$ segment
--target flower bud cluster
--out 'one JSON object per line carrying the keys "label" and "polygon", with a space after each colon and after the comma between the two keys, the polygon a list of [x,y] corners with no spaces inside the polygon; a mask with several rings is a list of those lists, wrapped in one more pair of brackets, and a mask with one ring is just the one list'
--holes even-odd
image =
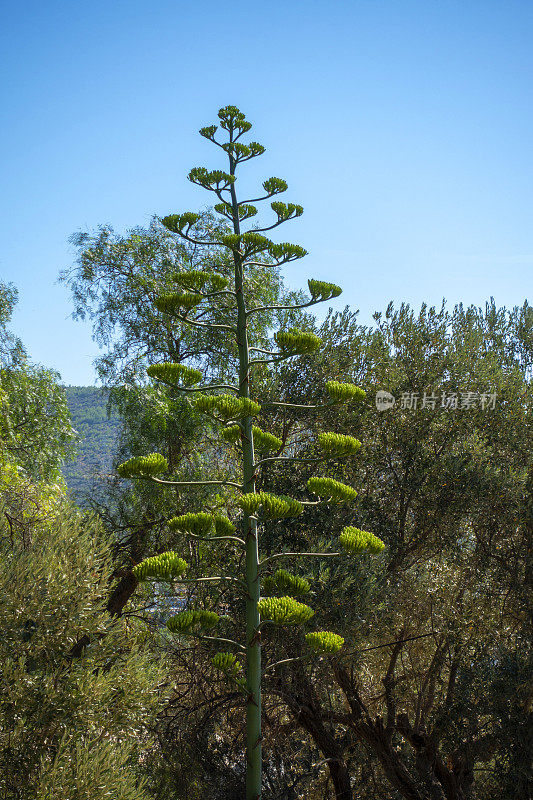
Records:
{"label": "flower bud cluster", "polygon": [[222,420],[227,421],[238,419],[259,414],[262,406],[246,397],[237,397],[227,394],[222,394],[218,395],[202,395],[195,400],[194,405],[198,412],[215,415]]}
{"label": "flower bud cluster", "polygon": [[151,365],[147,369],[147,374],[151,377],[168,384],[176,384],[180,383],[186,386],[191,386],[200,382],[203,378],[201,371],[178,363],[163,362],[163,363]]}
{"label": "flower bud cluster", "polygon": [[337,456],[342,457],[356,454],[361,446],[361,442],[355,438],[350,436],[329,432],[318,434],[318,444],[327,455]]}
{"label": "flower bud cluster", "polygon": [[166,626],[171,632],[179,634],[185,634],[190,633],[195,629],[208,629],[216,626],[219,621],[219,615],[214,612],[203,610],[192,610],[190,611],[184,611],[177,614],[172,617],[167,621]]}
{"label": "flower bud cluster", "polygon": [[342,288],[334,284],[313,279],[308,279],[308,284],[310,293],[313,300],[325,300],[339,296],[342,292]]}
{"label": "flower bud cluster", "polygon": [[227,130],[234,130],[236,129],[242,132],[250,131],[252,124],[246,120],[244,113],[239,110],[236,106],[229,105],[218,110],[218,116],[220,120],[221,127]]}
{"label": "flower bud cluster", "polygon": [[220,170],[209,171],[204,167],[192,168],[188,175],[189,181],[207,189],[218,190],[223,190],[235,182],[235,176]]}
{"label": "flower bud cluster", "polygon": [[195,224],[201,216],[193,212],[184,212],[186,213],[178,214],[168,215],[161,219],[162,224],[170,231],[176,233],[181,233],[185,227],[189,228]]}
{"label": "flower bud cluster", "polygon": [[357,497],[357,491],[351,487],[333,479],[329,478],[312,477],[307,482],[307,486],[311,492],[321,497],[325,497],[338,502],[353,500]]}
{"label": "flower bud cluster", "polygon": [[352,526],[349,526],[344,528],[340,535],[339,540],[342,547],[349,552],[357,554],[366,551],[373,554],[381,552],[385,547],[384,542],[375,535]]}
{"label": "flower bud cluster", "polygon": [[237,161],[246,160],[251,157],[251,151],[250,147],[239,142],[228,142],[221,145],[222,149],[227,153],[234,156]]}
{"label": "flower bud cluster", "polygon": [[218,273],[196,270],[191,270],[180,273],[176,273],[173,277],[174,282],[189,290],[201,290],[206,288],[210,290],[216,291],[224,289],[228,286],[229,281]]}
{"label": "flower bud cluster", "polygon": [[199,132],[203,137],[212,140],[216,132],[217,128],[216,124],[211,126],[206,126],[200,129]]}
{"label": "flower bud cluster", "polygon": [[240,440],[242,429],[240,425],[231,425],[220,430],[219,433],[220,437],[225,441],[229,443],[235,444]]}
{"label": "flower bud cluster", "polygon": [[288,185],[286,181],[282,179],[274,177],[271,177],[263,182],[262,186],[269,195],[270,196],[287,191]]}
{"label": "flower bud cluster", "polygon": [[263,492],[256,493],[248,493],[241,495],[237,502],[246,514],[250,515],[255,514],[261,509],[263,517],[271,519],[279,519],[295,517],[300,515],[303,511],[303,505],[294,499],[286,496],[278,496]]}
{"label": "flower bud cluster", "polygon": [[134,457],[121,464],[117,467],[117,471],[120,476],[124,478],[139,477],[147,477],[162,473],[168,472],[168,463],[166,458],[158,453],[153,453],[146,456],[142,456]]}
{"label": "flower bud cluster", "polygon": [[[274,435],[264,431],[257,426],[253,426],[252,430],[253,434],[254,446],[259,452],[275,451],[283,448],[283,441]],[[228,442],[234,444],[241,440],[242,429],[240,425],[235,425],[224,428],[220,432],[221,438]]]}
{"label": "flower bud cluster", "polygon": [[170,529],[179,531],[197,536],[206,536],[214,530],[217,535],[231,535],[235,533],[235,526],[224,516],[213,515],[205,512],[195,513],[190,512],[183,515],[175,517],[169,520],[168,525]]}
{"label": "flower bud cluster", "polygon": [[257,450],[262,452],[271,451],[277,451],[283,447],[283,443],[280,438],[268,432],[264,431],[257,426],[253,426],[253,434],[254,446]]}
{"label": "flower bud cluster", "polygon": [[308,252],[301,246],[285,242],[277,244],[272,243],[269,249],[269,254],[277,260],[278,264],[281,264],[304,257]]}
{"label": "flower bud cluster", "polygon": [[287,204],[279,201],[275,201],[271,203],[271,207],[278,217],[278,221],[284,221],[289,219],[292,217],[300,217],[303,213],[303,206],[291,203]]}
{"label": "flower bud cluster", "polygon": [[[243,203],[238,206],[238,218],[242,221],[257,215],[258,211],[256,207],[250,204]],[[232,205],[226,202],[215,204],[214,208],[218,213],[223,214],[227,219],[233,220],[233,215],[234,211]]]}
{"label": "flower bud cluster", "polygon": [[138,564],[132,569],[132,573],[139,582],[151,579],[163,581],[169,581],[181,576],[185,573],[188,567],[187,563],[173,551],[167,551],[157,556],[149,557]]}
{"label": "flower bud cluster", "polygon": [[218,652],[210,659],[213,666],[224,674],[230,679],[236,682],[241,688],[245,688],[246,682],[243,676],[243,668],[241,663],[234,654],[227,652]]}
{"label": "flower bud cluster", "polygon": [[280,591],[290,596],[298,596],[309,593],[310,585],[308,581],[292,574],[287,571],[279,568],[273,575],[266,576],[263,583],[263,586],[266,592]]}
{"label": "flower bud cluster", "polygon": [[292,597],[285,596],[280,598],[266,597],[259,600],[257,606],[259,612],[262,618],[279,625],[292,625],[305,623],[316,613],[308,606],[293,599]]}
{"label": "flower bud cluster", "polygon": [[273,335],[276,343],[283,355],[301,355],[313,353],[321,347],[321,340],[314,334],[293,329],[289,331],[280,331]]}
{"label": "flower bud cluster", "polygon": [[342,383],[335,381],[328,381],[326,384],[326,389],[333,400],[337,402],[346,402],[352,400],[363,400],[366,396],[366,392],[356,385],[348,383]]}
{"label": "flower bud cluster", "polygon": [[319,631],[315,632],[311,632],[305,635],[305,639],[309,647],[316,652],[321,653],[328,653],[330,654],[338,652],[344,644],[344,638],[332,632],[326,631]]}
{"label": "flower bud cluster", "polygon": [[197,293],[187,292],[181,292],[179,293],[166,293],[161,295],[154,300],[154,304],[157,309],[163,313],[180,313],[184,310],[188,311],[201,303],[202,299],[201,295]]}

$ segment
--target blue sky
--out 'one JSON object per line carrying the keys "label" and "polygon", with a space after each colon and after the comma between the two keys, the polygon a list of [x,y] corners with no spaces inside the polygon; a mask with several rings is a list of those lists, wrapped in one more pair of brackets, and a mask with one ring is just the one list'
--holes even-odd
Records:
{"label": "blue sky", "polygon": [[257,162],[257,177],[281,176],[290,183],[283,199],[303,204],[305,216],[283,229],[283,238],[306,246],[311,255],[286,270],[287,283],[297,288],[310,277],[334,280],[345,288],[337,304],[359,308],[362,323],[391,301],[413,304],[483,304],[492,294],[499,305],[513,306],[531,298],[533,267],[533,161],[532,156],[533,2],[480,0],[314,0],[264,3],[195,1],[29,2],[3,2],[1,15],[2,189],[0,200],[0,280],[15,282],[21,295],[13,326],[35,361],[59,369],[66,384],[94,383],[92,363],[97,353],[88,324],[72,322],[68,291],[56,282],[59,271],[74,263],[68,235],[106,223],[120,231],[149,222],[151,216],[204,207],[208,194],[186,182],[191,166],[218,166],[216,149],[197,134],[198,127],[214,122],[220,105],[237,104],[254,124],[254,135],[268,150]]}

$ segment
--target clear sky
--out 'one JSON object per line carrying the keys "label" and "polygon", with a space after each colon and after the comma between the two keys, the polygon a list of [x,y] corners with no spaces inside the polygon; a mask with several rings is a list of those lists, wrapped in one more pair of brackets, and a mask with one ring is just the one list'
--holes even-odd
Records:
{"label": "clear sky", "polygon": [[199,209],[210,196],[185,180],[191,166],[219,167],[218,151],[196,133],[199,127],[215,122],[219,106],[237,104],[254,124],[254,135],[268,150],[256,163],[261,177],[278,176],[287,179],[290,189],[281,199],[303,204],[305,216],[283,228],[283,238],[306,246],[311,255],[286,269],[287,282],[297,288],[309,277],[333,280],[345,287],[337,306],[350,303],[365,324],[391,301],[440,305],[441,300],[481,305],[493,294],[498,305],[513,306],[531,298],[533,267],[533,46],[533,3],[529,0],[273,0],[269,2],[149,0],[2,2],[0,11],[2,188],[0,200],[0,279],[16,283],[21,297],[13,326],[35,361],[58,368],[65,383],[93,384],[92,362],[97,354],[89,325],[70,320],[71,304],[66,287],[57,284],[58,272],[74,263],[68,235],[107,223],[119,231],[148,223],[152,215]]}

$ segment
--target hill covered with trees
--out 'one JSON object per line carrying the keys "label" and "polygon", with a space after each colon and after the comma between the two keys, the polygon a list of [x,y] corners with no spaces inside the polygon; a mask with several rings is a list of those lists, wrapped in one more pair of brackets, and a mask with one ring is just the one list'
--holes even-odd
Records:
{"label": "hill covered with trees", "polygon": [[62,473],[70,490],[79,498],[89,490],[95,479],[110,472],[112,459],[115,452],[117,438],[120,427],[120,420],[116,412],[109,415],[107,411],[108,393],[105,389],[88,386],[65,386],[65,391],[73,426],[79,435],[79,439],[76,458],[63,464]]}

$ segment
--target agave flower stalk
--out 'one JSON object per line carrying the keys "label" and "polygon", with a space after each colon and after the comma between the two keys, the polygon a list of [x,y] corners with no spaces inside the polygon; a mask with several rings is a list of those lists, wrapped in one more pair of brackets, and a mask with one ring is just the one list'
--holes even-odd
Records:
{"label": "agave flower stalk", "polygon": [[[263,193],[252,199],[237,198],[237,169],[240,164],[261,155],[265,148],[257,142],[240,142],[252,125],[235,106],[227,106],[218,112],[220,132],[216,124],[201,129],[199,133],[224,151],[228,161],[226,170],[192,169],[188,180],[213,193],[219,201],[214,209],[229,222],[230,230],[213,236],[209,242],[194,229],[200,215],[190,212],[166,216],[160,221],[168,230],[190,243],[227,249],[233,261],[233,282],[212,271],[185,271],[175,275],[176,291],[153,298],[157,309],[180,325],[196,326],[227,337],[229,331],[236,339],[239,365],[233,383],[205,383],[202,372],[192,365],[167,363],[149,366],[148,374],[153,379],[181,390],[197,412],[207,415],[220,426],[220,441],[231,448],[239,463],[241,480],[178,481],[171,477],[166,459],[158,453],[131,459],[118,468],[121,477],[142,479],[173,486],[225,486],[236,491],[240,516],[234,521],[206,510],[175,517],[168,522],[169,528],[189,537],[220,546],[227,542],[242,550],[243,573],[204,578],[186,578],[187,564],[175,551],[152,556],[134,568],[139,580],[167,581],[172,584],[207,581],[230,581],[241,594],[246,621],[241,641],[207,635],[219,622],[218,613],[201,609],[186,609],[169,620],[166,627],[177,636],[192,635],[232,645],[245,660],[242,664],[231,651],[218,652],[211,660],[212,666],[246,696],[246,800],[260,800],[262,787],[261,723],[261,639],[272,625],[304,625],[314,617],[314,610],[296,598],[310,591],[310,582],[281,568],[273,572],[270,565],[293,556],[325,558],[366,552],[377,553],[385,546],[377,536],[349,525],[339,536],[339,548],[307,553],[274,553],[261,560],[259,539],[262,519],[281,521],[305,514],[306,506],[324,502],[353,502],[357,490],[324,475],[309,479],[307,487],[318,499],[308,501],[257,491],[256,480],[263,466],[271,461],[308,461],[323,465],[355,456],[361,445],[356,438],[332,432],[319,433],[312,455],[286,455],[284,438],[260,429],[255,419],[281,407],[297,410],[325,408],[338,403],[362,402],[365,391],[349,383],[328,380],[324,388],[325,402],[314,406],[283,401],[266,403],[254,396],[253,375],[256,368],[315,353],[322,345],[314,333],[292,329],[275,332],[272,349],[250,345],[251,317],[290,308],[308,308],[340,295],[341,289],[336,284],[309,279],[309,300],[295,305],[249,306],[246,278],[250,267],[275,268],[307,255],[301,246],[275,242],[264,234],[303,214],[302,206],[273,199],[288,189],[285,180],[273,177],[262,182]],[[316,630],[304,636],[310,652],[331,656],[340,650],[345,640],[333,632]],[[275,219],[267,225],[243,229],[243,223],[257,214],[256,202],[269,201]],[[223,295],[224,305],[212,302]],[[262,597],[261,586],[269,593]]]}

